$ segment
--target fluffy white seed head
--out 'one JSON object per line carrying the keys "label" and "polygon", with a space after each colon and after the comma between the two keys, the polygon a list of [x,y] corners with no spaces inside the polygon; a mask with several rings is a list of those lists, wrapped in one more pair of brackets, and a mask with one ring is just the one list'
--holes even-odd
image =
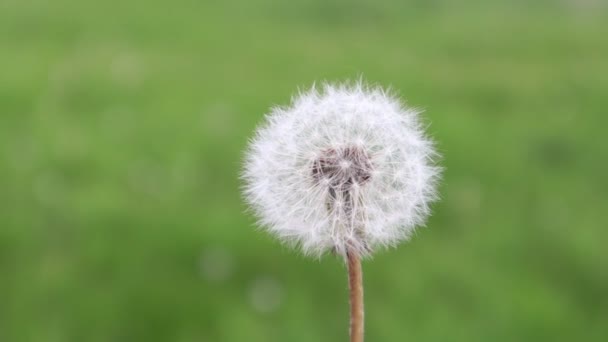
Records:
{"label": "fluffy white seed head", "polygon": [[430,140],[425,136],[416,111],[405,107],[396,98],[379,88],[371,88],[358,83],[353,85],[324,85],[320,91],[314,88],[295,97],[289,107],[274,108],[266,117],[266,121],[257,131],[247,151],[243,175],[245,197],[257,215],[262,226],[285,242],[299,246],[305,254],[319,256],[330,250],[345,256],[347,251],[366,257],[378,247],[392,246],[410,237],[416,226],[423,224],[429,213],[429,203],[436,199],[435,187],[440,171],[433,161],[437,155]]}

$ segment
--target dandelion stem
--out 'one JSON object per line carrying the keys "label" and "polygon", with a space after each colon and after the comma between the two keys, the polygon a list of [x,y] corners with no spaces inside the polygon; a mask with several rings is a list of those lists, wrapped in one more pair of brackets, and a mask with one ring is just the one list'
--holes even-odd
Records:
{"label": "dandelion stem", "polygon": [[364,311],[363,290],[362,271],[360,258],[357,253],[349,249],[346,254],[348,271],[350,300],[350,342],[364,342]]}

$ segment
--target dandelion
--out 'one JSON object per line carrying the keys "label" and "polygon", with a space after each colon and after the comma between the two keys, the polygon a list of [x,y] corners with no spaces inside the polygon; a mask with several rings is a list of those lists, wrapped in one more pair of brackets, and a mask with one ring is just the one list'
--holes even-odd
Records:
{"label": "dandelion", "polygon": [[304,254],[318,257],[330,251],[344,258],[348,268],[351,310],[350,341],[363,342],[363,297],[361,260],[380,248],[394,246],[410,237],[417,226],[423,225],[429,213],[429,204],[436,199],[435,187],[440,171],[434,161],[437,156],[432,143],[425,135],[416,110],[406,107],[395,97],[378,87],[367,87],[360,82],[355,84],[323,85],[320,90],[315,87],[296,96],[289,107],[279,107],[272,109],[265,122],[257,131],[247,151],[243,175],[245,197],[259,219],[261,226],[283,241],[302,250]]}

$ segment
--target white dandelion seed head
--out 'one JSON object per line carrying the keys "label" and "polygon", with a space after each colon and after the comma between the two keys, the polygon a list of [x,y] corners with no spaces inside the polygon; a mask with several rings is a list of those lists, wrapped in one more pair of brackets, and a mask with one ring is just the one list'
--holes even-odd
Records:
{"label": "white dandelion seed head", "polygon": [[259,219],[261,225],[285,242],[300,247],[305,254],[319,256],[330,250],[345,256],[348,251],[363,257],[380,247],[392,246],[410,237],[416,227],[423,224],[429,214],[429,204],[436,199],[435,186],[441,170],[433,163],[437,155],[430,140],[425,136],[416,110],[405,107],[398,99],[381,89],[358,84],[323,85],[320,90],[313,88],[296,96],[289,107],[280,107],[272,109],[250,143],[243,173],[245,197]]}

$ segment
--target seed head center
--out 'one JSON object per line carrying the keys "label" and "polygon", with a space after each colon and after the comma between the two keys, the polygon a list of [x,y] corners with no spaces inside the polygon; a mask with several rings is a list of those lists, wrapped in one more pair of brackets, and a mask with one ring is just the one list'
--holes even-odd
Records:
{"label": "seed head center", "polygon": [[312,168],[312,175],[315,180],[321,184],[327,184],[331,189],[336,190],[347,191],[351,189],[353,185],[363,185],[369,181],[373,170],[371,162],[368,155],[365,150],[358,146],[348,146],[341,148],[331,148],[324,151],[321,154],[313,163]]}

